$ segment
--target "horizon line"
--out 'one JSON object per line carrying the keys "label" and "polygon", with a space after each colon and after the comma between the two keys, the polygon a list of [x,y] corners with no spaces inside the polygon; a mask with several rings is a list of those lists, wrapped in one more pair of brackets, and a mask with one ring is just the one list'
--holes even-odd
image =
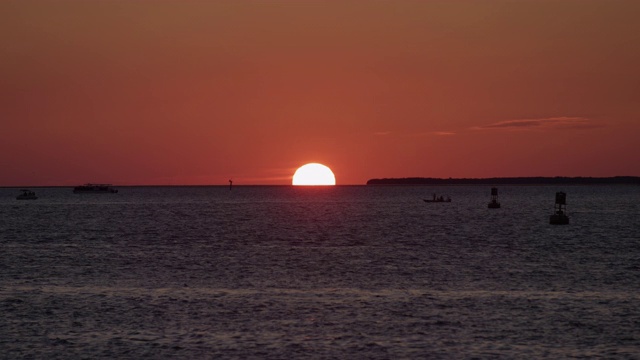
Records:
{"label": "horizon line", "polygon": [[[370,182],[386,181],[406,181],[417,180],[452,181],[465,181],[500,180],[553,179],[567,179],[571,180],[588,179],[598,180],[617,179],[623,178],[628,179],[640,180],[640,176],[628,175],[617,175],[613,176],[526,176],[472,177],[450,177],[446,178],[440,177],[423,177],[419,176],[401,177],[371,178],[364,183],[350,184],[320,185],[310,186],[311,187],[340,186],[362,186],[371,185]],[[184,187],[229,187],[229,184],[122,184],[110,183],[109,185],[116,187]],[[0,185],[0,188],[56,188],[75,187],[80,185]],[[249,186],[278,186],[307,187],[291,184],[233,184],[234,187]]]}

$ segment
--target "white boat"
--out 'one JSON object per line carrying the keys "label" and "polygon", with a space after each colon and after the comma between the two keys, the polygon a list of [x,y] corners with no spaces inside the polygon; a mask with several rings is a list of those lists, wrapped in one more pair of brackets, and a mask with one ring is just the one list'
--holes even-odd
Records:
{"label": "white boat", "polygon": [[27,189],[21,189],[22,193],[15,198],[18,200],[34,200],[38,198],[34,192]]}
{"label": "white boat", "polygon": [[119,191],[111,187],[111,184],[96,184],[88,183],[83,185],[74,187],[73,193],[90,193],[95,194],[112,193],[116,193]]}

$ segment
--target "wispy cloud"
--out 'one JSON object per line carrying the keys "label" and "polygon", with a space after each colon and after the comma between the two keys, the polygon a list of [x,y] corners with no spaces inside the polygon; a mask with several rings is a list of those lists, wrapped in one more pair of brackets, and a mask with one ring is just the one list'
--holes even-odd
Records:
{"label": "wispy cloud", "polygon": [[427,132],[420,132],[404,133],[404,136],[409,137],[424,137],[443,136],[449,136],[456,135],[456,132],[450,131],[429,131]]}
{"label": "wispy cloud", "polygon": [[385,136],[408,137],[416,137],[439,136],[449,136],[456,135],[456,132],[450,131],[439,131],[417,132],[407,132],[405,131],[401,132],[381,131],[379,132],[374,132],[373,135],[376,136]]}
{"label": "wispy cloud", "polygon": [[522,119],[501,121],[472,128],[474,130],[532,130],[537,129],[541,130],[552,129],[580,129],[601,127],[601,125],[596,123],[590,119],[582,117],[568,117],[554,117],[530,119]]}
{"label": "wispy cloud", "polygon": [[456,134],[455,132],[449,131],[435,131],[437,132],[432,132],[431,134],[439,136],[451,136]]}

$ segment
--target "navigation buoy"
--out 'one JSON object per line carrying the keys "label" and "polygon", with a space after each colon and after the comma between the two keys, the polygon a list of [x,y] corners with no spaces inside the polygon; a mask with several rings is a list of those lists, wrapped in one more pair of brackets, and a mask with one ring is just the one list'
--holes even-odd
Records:
{"label": "navigation buoy", "polygon": [[499,208],[501,207],[499,202],[498,201],[498,189],[494,187],[495,188],[491,188],[491,200],[488,205],[488,208]]}
{"label": "navigation buoy", "polygon": [[569,224],[569,218],[566,214],[566,194],[563,192],[557,192],[555,199],[555,213],[550,216],[550,224],[558,225]]}
{"label": "navigation buoy", "polygon": [[232,180],[229,180],[229,190],[232,190],[232,182],[233,184]]}

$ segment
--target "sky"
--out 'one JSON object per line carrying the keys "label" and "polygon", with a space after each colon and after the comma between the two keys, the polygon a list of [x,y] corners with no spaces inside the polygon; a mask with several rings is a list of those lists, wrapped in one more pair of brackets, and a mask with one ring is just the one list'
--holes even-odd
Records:
{"label": "sky", "polygon": [[91,182],[125,185],[226,185],[231,178],[237,185],[287,185],[298,167],[312,161],[332,168],[338,185],[364,184],[370,178],[409,177],[471,178],[535,176],[640,176],[640,0],[486,0],[302,1],[76,0],[1,0],[0,5],[0,186],[68,186]]}

